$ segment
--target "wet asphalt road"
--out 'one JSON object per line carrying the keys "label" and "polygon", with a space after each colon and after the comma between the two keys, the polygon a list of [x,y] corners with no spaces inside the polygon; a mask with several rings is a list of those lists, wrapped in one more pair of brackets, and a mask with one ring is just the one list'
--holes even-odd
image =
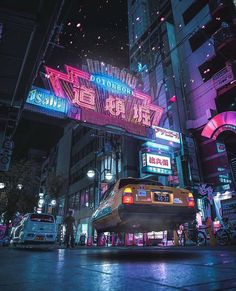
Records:
{"label": "wet asphalt road", "polygon": [[0,248],[0,290],[22,291],[41,290],[39,291],[82,290],[99,290],[103,291],[124,290],[174,290],[236,290],[236,246],[232,246],[227,248],[217,248],[213,249],[192,247],[184,248],[177,247],[163,248],[154,247],[108,248],[55,249],[50,251],[17,249],[6,248],[4,247]]}

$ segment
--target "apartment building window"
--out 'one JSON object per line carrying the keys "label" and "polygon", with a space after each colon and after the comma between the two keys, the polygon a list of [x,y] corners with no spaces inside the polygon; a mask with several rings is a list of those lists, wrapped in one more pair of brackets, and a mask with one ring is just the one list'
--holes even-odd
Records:
{"label": "apartment building window", "polygon": [[132,14],[132,24],[133,22],[132,29],[132,43],[135,43],[137,39],[139,39],[143,33],[144,33],[148,26],[148,11],[146,1],[141,1],[141,3],[135,7],[134,8]]}
{"label": "apartment building window", "polygon": [[207,41],[208,41],[211,36],[221,27],[221,23],[220,21],[216,22],[212,20],[213,21],[211,21],[207,23],[192,36],[189,40],[189,41],[192,51],[195,51]]}
{"label": "apartment building window", "polygon": [[213,59],[209,62],[206,62],[199,66],[199,71],[201,75],[204,82],[205,82],[212,78],[212,76],[225,67],[225,60],[223,57],[217,56],[217,57]]}
{"label": "apartment building window", "polygon": [[80,193],[80,208],[88,207],[89,205],[89,188],[85,188],[81,190]]}
{"label": "apartment building window", "polygon": [[208,0],[196,0],[191,4],[183,14],[183,17],[185,25],[187,25],[207,4]]}

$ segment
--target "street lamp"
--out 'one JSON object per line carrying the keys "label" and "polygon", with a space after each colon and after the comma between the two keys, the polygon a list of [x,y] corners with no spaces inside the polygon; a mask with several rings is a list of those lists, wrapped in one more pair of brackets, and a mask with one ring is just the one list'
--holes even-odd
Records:
{"label": "street lamp", "polygon": [[[99,180],[100,183],[101,181],[101,176],[102,172],[101,174],[97,169],[90,169],[89,171],[88,169],[87,176],[90,178],[94,178],[95,174],[97,173]],[[113,178],[113,174],[110,172],[106,172],[105,174],[105,178],[107,181],[111,181]]]}
{"label": "street lamp", "polygon": [[[99,206],[100,199],[100,195],[101,181],[101,173],[96,169],[90,169],[89,171],[88,169],[87,175],[89,179],[90,177],[90,179],[95,177],[95,172],[96,172],[98,177],[98,181],[97,181],[98,183],[97,188],[98,186],[97,195],[97,206]],[[96,202],[95,204],[96,198],[94,201],[94,208],[95,206]],[[96,197],[96,192],[94,192],[94,196]],[[96,191],[95,188],[94,186],[94,191]]]}
{"label": "street lamp", "polygon": [[105,175],[105,178],[107,181],[111,181],[113,178],[113,174],[111,172],[107,172]]}
{"label": "street lamp", "polygon": [[[93,170],[88,170],[87,175],[89,178],[93,178],[95,175],[95,171]],[[99,176],[99,171],[98,174]]]}
{"label": "street lamp", "polygon": [[[95,168],[93,169],[88,170],[87,175],[90,178],[94,178],[97,172],[98,181],[97,181],[98,183],[97,188],[98,186],[97,199],[97,206],[99,206],[100,200],[101,183],[101,176],[103,172],[102,173],[100,172]],[[103,170],[108,172],[105,173],[105,178],[107,181],[111,181],[113,178],[113,177],[112,173],[107,171],[105,168],[105,170]]]}
{"label": "street lamp", "polygon": [[4,189],[5,187],[5,183],[1,182],[0,185],[0,189]]}
{"label": "street lamp", "polygon": [[23,185],[21,184],[17,184],[17,189],[21,190],[23,187]]}
{"label": "street lamp", "polygon": [[54,199],[52,201],[51,199],[51,204],[54,208],[56,204],[56,200]]}
{"label": "street lamp", "polygon": [[43,198],[44,197],[44,193],[40,192],[39,195],[40,198]]}

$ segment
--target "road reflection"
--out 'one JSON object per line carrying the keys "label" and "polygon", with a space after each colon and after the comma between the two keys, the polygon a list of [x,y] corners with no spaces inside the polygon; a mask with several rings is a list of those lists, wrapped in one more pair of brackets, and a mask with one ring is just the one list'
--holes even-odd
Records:
{"label": "road reflection", "polygon": [[111,262],[115,263],[116,262],[130,262],[128,263],[135,262],[160,262],[184,260],[188,259],[189,260],[193,260],[201,256],[201,253],[192,252],[192,253],[188,252],[188,253],[175,250],[177,251],[161,250],[156,249],[154,250],[143,250],[121,249],[117,250],[111,249],[101,250],[100,249],[82,253],[79,255],[85,255],[87,260],[99,260],[105,263]]}

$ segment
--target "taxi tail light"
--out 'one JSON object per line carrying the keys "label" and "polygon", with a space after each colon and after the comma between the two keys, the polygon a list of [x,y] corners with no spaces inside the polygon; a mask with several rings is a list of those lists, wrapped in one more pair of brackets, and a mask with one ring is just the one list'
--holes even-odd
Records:
{"label": "taxi tail light", "polygon": [[132,193],[132,189],[130,187],[126,187],[124,190],[124,195],[127,194],[131,194]]}
{"label": "taxi tail light", "polygon": [[122,197],[122,203],[125,204],[132,204],[134,203],[134,199],[132,195],[132,191],[131,187],[126,187],[124,190]]}
{"label": "taxi tail light", "polygon": [[134,202],[133,196],[129,195],[123,195],[122,198],[122,203],[125,204],[133,204]]}
{"label": "taxi tail light", "polygon": [[188,207],[194,207],[195,206],[194,197],[193,199],[193,195],[194,194],[190,193],[188,195]]}

